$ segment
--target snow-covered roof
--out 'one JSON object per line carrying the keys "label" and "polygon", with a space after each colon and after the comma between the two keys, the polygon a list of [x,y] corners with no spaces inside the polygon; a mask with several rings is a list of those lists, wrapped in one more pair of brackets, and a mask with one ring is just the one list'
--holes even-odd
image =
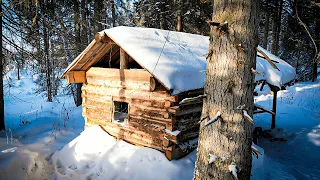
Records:
{"label": "snow-covered roof", "polygon": [[257,54],[256,69],[260,74],[255,75],[255,80],[257,81],[262,80],[266,80],[269,84],[280,87],[285,84],[295,79],[296,75],[296,69],[283,60],[259,46],[258,45],[258,49],[262,51],[264,53],[272,60],[279,70],[273,68],[268,61],[260,57],[264,56],[262,54],[258,52]]}
{"label": "snow-covered roof", "polygon": [[[209,43],[209,37],[187,33],[164,30],[150,28],[130,27],[119,26],[114,28],[104,30],[103,32],[130,55],[135,61],[148,71],[163,85],[174,95],[179,93],[204,87],[206,76],[205,72],[206,66],[206,55],[208,51]],[[294,79],[296,70],[284,61],[277,57],[272,55],[271,59],[277,61],[276,65],[277,65],[280,71],[273,68],[267,61],[262,58],[257,58],[257,71],[261,74],[256,76],[256,80],[266,80],[271,84],[278,86],[280,86]],[[80,70],[75,68],[74,63],[72,63],[67,69],[66,71],[73,70]],[[258,48],[270,55],[271,54],[259,46]],[[75,62],[79,61],[80,55],[73,61]],[[85,51],[87,52],[89,47],[92,48],[91,43],[87,48]]]}

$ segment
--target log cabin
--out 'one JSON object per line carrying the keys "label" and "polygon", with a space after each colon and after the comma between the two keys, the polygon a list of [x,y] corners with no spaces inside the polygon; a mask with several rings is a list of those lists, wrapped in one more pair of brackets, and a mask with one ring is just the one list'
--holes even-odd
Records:
{"label": "log cabin", "polygon": [[[198,35],[150,28],[124,27],[120,26],[102,31],[96,34],[94,39],[86,48],[67,68],[61,77],[66,79],[68,83],[83,83],[82,90],[82,100],[83,116],[85,120],[85,126],[99,125],[108,133],[118,139],[124,140],[133,144],[153,148],[165,152],[166,157],[170,160],[179,158],[196,148],[199,129],[199,124],[202,108],[202,100],[205,96],[203,90],[205,82],[206,58],[209,42],[209,37]],[[256,82],[265,82],[277,90],[283,85],[293,80],[295,75],[295,69],[281,59],[271,55],[262,48],[258,46],[257,69],[259,73],[256,77]],[[271,111],[264,108],[263,112]],[[275,65],[280,71],[271,66]]]}

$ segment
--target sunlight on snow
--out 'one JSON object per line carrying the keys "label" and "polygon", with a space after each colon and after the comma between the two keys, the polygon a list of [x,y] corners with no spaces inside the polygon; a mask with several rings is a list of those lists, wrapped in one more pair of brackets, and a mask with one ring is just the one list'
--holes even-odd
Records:
{"label": "sunlight on snow", "polygon": [[316,146],[320,146],[320,125],[318,125],[314,127],[311,131],[311,132],[308,133],[308,137],[310,142],[311,142]]}

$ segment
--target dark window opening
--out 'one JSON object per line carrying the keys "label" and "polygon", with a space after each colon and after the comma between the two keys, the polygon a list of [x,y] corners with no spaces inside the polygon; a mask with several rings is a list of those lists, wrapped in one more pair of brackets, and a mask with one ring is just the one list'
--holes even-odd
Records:
{"label": "dark window opening", "polygon": [[128,118],[128,103],[124,102],[122,102],[114,101],[114,111],[113,118],[114,122],[123,123],[124,121],[124,120]]}

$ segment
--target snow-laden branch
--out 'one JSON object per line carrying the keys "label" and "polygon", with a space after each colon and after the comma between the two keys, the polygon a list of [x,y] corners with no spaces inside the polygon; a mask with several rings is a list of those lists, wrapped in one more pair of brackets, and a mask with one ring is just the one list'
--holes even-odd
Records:
{"label": "snow-laden branch", "polygon": [[248,114],[246,110],[243,110],[243,114],[246,120],[247,119],[250,123],[255,124],[255,122],[253,120]]}
{"label": "snow-laden branch", "polygon": [[207,126],[216,121],[217,121],[218,117],[222,116],[221,115],[220,111],[218,111],[216,115],[211,119],[205,123],[205,126]]}
{"label": "snow-laden branch", "polygon": [[216,159],[218,157],[213,154],[209,153],[209,158],[210,156],[209,160],[209,164],[212,164]]}
{"label": "snow-laden branch", "polygon": [[237,167],[235,163],[233,161],[228,167],[229,170],[235,178],[236,179],[238,180],[237,173]]}
{"label": "snow-laden branch", "polygon": [[253,68],[251,68],[252,73],[256,75],[259,74],[261,74]]}

